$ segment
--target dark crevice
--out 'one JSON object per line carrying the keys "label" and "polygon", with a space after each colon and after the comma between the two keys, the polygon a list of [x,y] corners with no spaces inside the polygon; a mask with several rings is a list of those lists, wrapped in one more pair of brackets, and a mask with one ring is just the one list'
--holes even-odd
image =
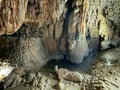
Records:
{"label": "dark crevice", "polygon": [[[62,33],[60,39],[58,43],[58,49],[59,51],[64,57],[66,60],[66,52],[63,52],[60,48],[61,42],[63,37],[64,38],[66,39],[66,46],[65,44],[66,50],[68,46],[67,39],[68,27],[69,17],[70,15],[73,10],[72,4],[74,0],[68,0],[66,3],[66,7],[67,9],[64,20]],[[66,51],[68,51],[67,49]]]}

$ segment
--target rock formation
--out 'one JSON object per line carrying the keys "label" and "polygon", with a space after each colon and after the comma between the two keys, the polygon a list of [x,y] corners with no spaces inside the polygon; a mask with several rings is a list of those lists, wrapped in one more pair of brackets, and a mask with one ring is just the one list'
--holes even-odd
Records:
{"label": "rock formation", "polygon": [[24,22],[26,10],[27,8],[28,0],[21,0],[23,1],[19,0],[0,0],[0,23],[1,21],[0,26],[0,35],[5,34],[10,35],[8,34],[13,34],[15,32],[21,27]]}
{"label": "rock formation", "polygon": [[[0,80],[4,80],[4,83],[0,83],[0,89],[4,87],[5,89],[10,90],[43,90],[120,90],[120,56],[119,58],[120,46],[120,1],[118,0],[0,0],[0,60],[1,64],[0,73],[2,71],[2,64],[8,62],[15,67],[14,69],[9,65],[6,70],[7,74],[5,73],[0,74]],[[71,65],[78,67],[79,63],[81,63],[80,66],[84,66],[90,69],[88,73],[84,73],[80,70],[76,69],[80,72],[75,71],[71,71],[66,69],[61,69],[62,65],[60,65],[63,59],[64,62],[62,64],[66,65],[67,68],[73,66]],[[52,71],[50,67],[45,71],[45,66],[46,62],[53,59],[55,59],[56,62],[52,68],[56,70]],[[96,57],[94,63],[92,62],[94,57],[99,51],[100,52]],[[61,61],[58,65],[57,59],[61,60]],[[94,65],[90,67],[89,63]],[[52,63],[47,63],[51,66]],[[11,69],[13,71],[10,75]],[[9,70],[10,68],[10,72],[7,72]],[[4,79],[2,78],[7,77]]]}
{"label": "rock formation", "polygon": [[[14,62],[23,67],[27,70],[39,68],[45,64],[48,60],[54,59],[58,59],[63,58],[73,63],[80,63],[87,57],[91,54],[95,55],[98,50],[98,49],[102,50],[118,46],[120,45],[120,28],[119,23],[120,25],[119,14],[119,0],[63,0],[23,0],[0,0],[0,36],[0,50],[0,58],[5,59],[9,59]],[[13,35],[8,35],[11,34]]]}

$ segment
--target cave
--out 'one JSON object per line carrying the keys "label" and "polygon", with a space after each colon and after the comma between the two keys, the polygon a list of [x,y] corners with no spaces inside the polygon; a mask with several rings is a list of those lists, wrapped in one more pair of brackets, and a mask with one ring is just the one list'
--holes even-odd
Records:
{"label": "cave", "polygon": [[120,0],[0,0],[0,90],[120,90],[120,78],[119,80],[120,72],[120,12],[119,14],[120,6]]}

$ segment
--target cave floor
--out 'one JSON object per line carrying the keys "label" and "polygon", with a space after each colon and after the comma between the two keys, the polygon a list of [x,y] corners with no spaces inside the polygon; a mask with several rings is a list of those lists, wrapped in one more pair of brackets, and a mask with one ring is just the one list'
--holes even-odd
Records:
{"label": "cave floor", "polygon": [[[62,68],[55,72],[48,72],[49,70],[45,72],[46,71],[41,71],[36,73],[36,72],[29,73],[27,76],[29,76],[29,78],[28,80],[28,77],[22,77],[22,79],[27,79],[23,82],[24,81],[19,82],[19,78],[17,81],[17,78],[13,81],[12,86],[7,89],[8,90],[120,90],[120,63],[114,64],[116,65],[107,66],[103,66],[98,64],[98,61],[97,63],[93,65],[93,68],[90,74],[85,73],[81,72],[73,71],[67,70],[69,69]],[[39,77],[38,73],[42,74]],[[76,78],[80,80],[76,81]],[[32,78],[30,82],[29,80],[31,78]],[[83,77],[81,77],[82,74]],[[33,75],[36,74],[35,76]],[[83,78],[83,81],[82,79]]]}
{"label": "cave floor", "polygon": [[[58,61],[54,60],[49,61],[40,71],[36,72],[32,71],[28,72],[24,72],[24,75],[23,73],[19,68],[14,71],[6,78],[5,77],[4,86],[8,88],[5,90],[120,90],[120,66],[119,57],[114,57],[118,59],[119,60],[111,60],[114,61],[114,64],[106,64],[106,61],[102,60],[101,57],[103,58],[106,53],[103,53],[103,55],[99,54],[97,54],[102,56],[100,57],[96,57],[94,63],[91,60],[90,63],[88,58],[87,60],[80,65],[78,65],[72,64],[63,60]],[[55,67],[57,64],[58,69],[56,71]],[[114,55],[119,55],[119,49],[118,51],[117,49],[118,53]],[[112,51],[107,51],[107,53],[110,53]],[[87,66],[85,69],[83,68],[86,66]],[[85,63],[86,61],[87,63]],[[112,52],[113,54],[113,51]],[[108,56],[107,57],[108,59]],[[87,61],[88,59],[88,62]],[[87,65],[88,64],[90,65]]]}

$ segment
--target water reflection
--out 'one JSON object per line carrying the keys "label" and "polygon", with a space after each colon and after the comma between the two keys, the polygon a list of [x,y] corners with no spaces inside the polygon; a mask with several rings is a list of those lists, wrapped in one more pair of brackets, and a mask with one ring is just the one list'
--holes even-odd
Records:
{"label": "water reflection", "polygon": [[41,70],[47,72],[49,72],[50,73],[55,71],[55,66],[58,66],[58,68],[65,68],[69,70],[81,72],[90,73],[92,64],[94,59],[94,58],[95,57],[91,56],[93,58],[88,57],[90,58],[87,57],[87,59],[86,57],[84,61],[83,59],[83,62],[79,64],[74,64],[70,62],[69,61],[64,59],[58,60],[52,60],[47,63]]}

